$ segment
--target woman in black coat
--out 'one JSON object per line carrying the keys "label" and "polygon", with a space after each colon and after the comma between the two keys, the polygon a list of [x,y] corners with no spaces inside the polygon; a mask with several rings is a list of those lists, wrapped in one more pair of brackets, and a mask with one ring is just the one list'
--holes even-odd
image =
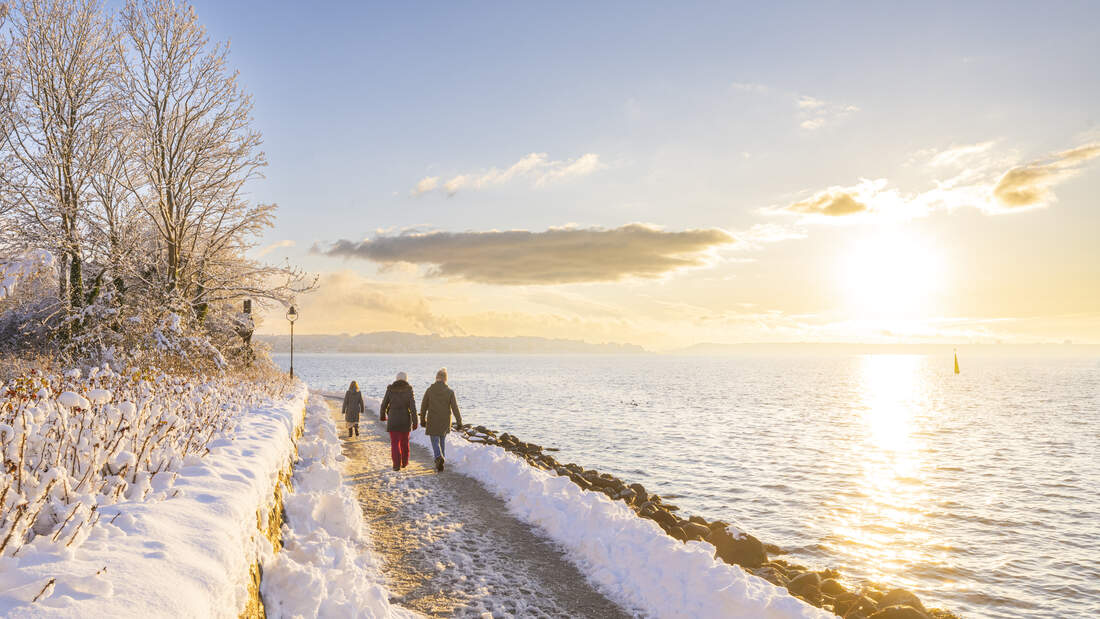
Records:
{"label": "woman in black coat", "polygon": [[352,381],[344,397],[342,411],[344,418],[348,425],[349,439],[352,435],[359,436],[358,424],[360,419],[360,415],[365,409],[363,397],[359,389],[356,381]]}
{"label": "woman in black coat", "polygon": [[391,438],[391,454],[394,470],[400,470],[408,465],[409,457],[409,436],[411,431],[418,428],[417,413],[413,391],[404,372],[397,373],[395,382],[388,386],[380,407],[380,419],[387,422],[386,428]]}

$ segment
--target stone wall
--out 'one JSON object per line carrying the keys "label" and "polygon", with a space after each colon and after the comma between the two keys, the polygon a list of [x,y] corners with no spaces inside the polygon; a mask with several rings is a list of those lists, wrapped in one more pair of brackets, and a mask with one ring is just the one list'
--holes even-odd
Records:
{"label": "stone wall", "polygon": [[[283,498],[285,493],[293,492],[292,479],[294,466],[297,461],[297,443],[304,430],[305,409],[296,422],[295,428],[292,434],[292,455],[286,466],[279,472],[270,504],[257,508],[257,534],[268,541],[276,554],[283,549],[281,530],[285,517]],[[266,612],[260,591],[263,573],[260,557],[251,557],[248,582],[248,597],[245,607],[238,616],[242,619],[266,619]]]}

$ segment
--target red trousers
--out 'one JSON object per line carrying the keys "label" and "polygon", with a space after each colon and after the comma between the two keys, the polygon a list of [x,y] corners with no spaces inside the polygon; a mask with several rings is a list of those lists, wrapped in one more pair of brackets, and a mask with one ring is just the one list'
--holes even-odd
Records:
{"label": "red trousers", "polygon": [[409,459],[409,440],[410,432],[400,432],[393,431],[389,432],[391,439],[391,455],[394,466],[407,466]]}

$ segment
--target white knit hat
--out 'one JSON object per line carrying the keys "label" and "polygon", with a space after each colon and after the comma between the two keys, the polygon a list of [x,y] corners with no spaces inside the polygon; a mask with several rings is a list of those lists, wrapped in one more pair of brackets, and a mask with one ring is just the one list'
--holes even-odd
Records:
{"label": "white knit hat", "polygon": [[396,380],[401,381],[406,381],[407,383],[407,374],[404,372],[399,372],[396,376]]}

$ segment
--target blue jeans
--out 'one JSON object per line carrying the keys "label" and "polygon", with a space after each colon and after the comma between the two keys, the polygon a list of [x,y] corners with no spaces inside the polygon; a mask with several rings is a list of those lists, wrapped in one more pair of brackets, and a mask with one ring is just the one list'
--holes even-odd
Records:
{"label": "blue jeans", "polygon": [[435,458],[445,457],[445,435],[437,436],[433,435],[429,435],[430,440],[433,452]]}

